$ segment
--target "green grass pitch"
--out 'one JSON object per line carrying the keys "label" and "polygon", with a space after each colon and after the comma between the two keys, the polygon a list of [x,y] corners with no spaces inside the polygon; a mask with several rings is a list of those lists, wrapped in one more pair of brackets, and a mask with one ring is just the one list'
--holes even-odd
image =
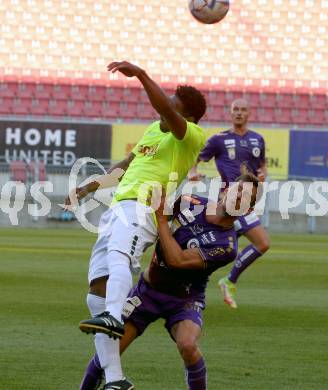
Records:
{"label": "green grass pitch", "polygon": [[[213,275],[208,288],[204,331],[201,347],[207,361],[209,390],[223,389],[228,390],[320,390],[328,389],[328,255],[328,236],[302,235],[273,235],[271,250],[241,277],[238,287],[238,297],[239,309],[234,311],[223,304],[216,287],[217,278],[227,272],[229,266]],[[0,305],[1,309],[0,322],[1,329],[0,344],[0,389],[7,390],[77,390],[85,367],[94,350],[92,337],[82,334],[77,327],[79,321],[88,316],[85,298],[87,287],[87,270],[90,251],[96,237],[81,230],[48,230],[6,229],[0,231]],[[123,358],[125,373],[134,381],[137,390],[185,390],[182,364],[174,345],[159,321],[131,346]],[[144,265],[150,258],[147,254]]]}

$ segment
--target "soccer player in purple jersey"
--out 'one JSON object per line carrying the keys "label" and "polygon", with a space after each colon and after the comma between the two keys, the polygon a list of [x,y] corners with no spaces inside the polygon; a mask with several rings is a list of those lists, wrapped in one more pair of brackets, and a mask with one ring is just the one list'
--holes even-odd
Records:
{"label": "soccer player in purple jersey", "polygon": [[[265,158],[265,143],[263,137],[259,134],[247,128],[248,119],[250,115],[250,110],[248,102],[243,99],[237,99],[231,105],[231,115],[233,126],[231,129],[221,132],[209,138],[205,147],[199,156],[198,161],[208,161],[214,158],[216,166],[224,184],[228,186],[230,182],[234,182],[237,177],[242,173],[250,172],[258,177],[260,181],[264,181],[267,173]],[[251,243],[238,254],[233,267],[229,275],[219,280],[219,286],[223,294],[225,302],[232,308],[237,308],[237,304],[235,298],[237,281],[242,272],[269,249],[270,243],[268,234],[261,224],[259,219],[254,211],[247,215],[242,216],[235,222],[235,226],[238,236],[244,235]],[[197,180],[202,176],[196,173],[196,166],[191,173],[191,180]]]}
{"label": "soccer player in purple jersey", "polygon": [[[120,341],[120,349],[121,353],[153,322],[160,318],[164,318],[166,327],[170,335],[175,342],[185,365],[186,375],[189,390],[206,390],[207,386],[205,361],[198,346],[202,325],[202,314],[205,307],[205,291],[210,274],[234,260],[237,253],[237,240],[234,224],[236,217],[229,214],[229,210],[241,210],[242,196],[249,200],[244,209],[246,213],[256,202],[259,181],[255,176],[250,174],[241,176],[234,185],[236,196],[230,196],[228,191],[222,193],[222,200],[215,204],[210,204],[208,199],[195,196],[191,197],[184,196],[175,203],[171,228],[163,211],[164,202],[156,212],[158,227],[159,239],[150,265],[140,277],[138,282],[130,292],[123,310],[125,321],[125,332]],[[97,355],[90,362],[79,390],[91,390],[96,389],[102,372]]]}

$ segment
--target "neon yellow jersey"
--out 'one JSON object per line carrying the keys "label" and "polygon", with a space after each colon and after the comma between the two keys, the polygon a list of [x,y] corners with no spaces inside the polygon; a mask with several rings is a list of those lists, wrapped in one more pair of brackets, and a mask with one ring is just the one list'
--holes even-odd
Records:
{"label": "neon yellow jersey", "polygon": [[158,182],[165,188],[169,180],[169,176],[172,171],[178,173],[177,183],[180,184],[185,177],[190,169],[195,163],[200,152],[203,148],[205,143],[205,136],[203,130],[197,125],[191,122],[187,122],[187,130],[184,138],[180,141],[170,132],[165,133],[160,130],[160,122],[156,121],[149,126],[141,139],[132,151],[136,155],[130,164],[119,185],[114,196],[114,202],[129,199],[138,199],[142,201],[147,199],[146,193],[147,183]]}

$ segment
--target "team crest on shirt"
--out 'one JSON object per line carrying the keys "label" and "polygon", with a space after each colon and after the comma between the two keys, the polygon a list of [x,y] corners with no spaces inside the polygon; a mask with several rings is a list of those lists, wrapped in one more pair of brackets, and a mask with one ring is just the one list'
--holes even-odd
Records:
{"label": "team crest on shirt", "polygon": [[155,144],[157,145],[150,146],[144,145],[140,145],[137,151],[145,156],[154,156],[156,153],[158,149],[159,144]]}
{"label": "team crest on shirt", "polygon": [[252,152],[253,156],[257,158],[258,157],[260,156],[260,148],[258,147],[253,147]]}
{"label": "team crest on shirt", "polygon": [[191,249],[198,248],[200,245],[198,240],[194,238],[192,239],[190,239],[187,243],[187,248]]}

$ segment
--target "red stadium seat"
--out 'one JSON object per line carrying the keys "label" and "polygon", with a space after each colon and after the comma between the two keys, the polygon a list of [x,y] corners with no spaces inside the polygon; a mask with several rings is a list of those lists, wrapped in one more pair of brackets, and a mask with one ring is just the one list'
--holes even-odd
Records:
{"label": "red stadium seat", "polygon": [[285,93],[283,94],[278,94],[277,99],[277,107],[284,108],[292,108],[294,105],[293,96],[294,95]]}
{"label": "red stadium seat", "polygon": [[35,98],[40,99],[50,99],[53,90],[53,86],[50,84],[40,84],[42,83],[35,85],[34,96]]}
{"label": "red stadium seat", "polygon": [[136,119],[138,118],[137,113],[137,104],[133,103],[120,102],[120,117],[123,119],[130,119],[128,120]]}
{"label": "red stadium seat", "polygon": [[138,105],[137,103],[136,114],[136,118],[144,120],[158,119],[158,115],[149,103],[148,104],[140,103]]}
{"label": "red stadium seat", "polygon": [[32,98],[35,94],[36,83],[26,83],[22,82],[18,84],[17,93],[17,97],[22,98]]}
{"label": "red stadium seat", "polygon": [[8,115],[12,114],[12,106],[13,100],[7,97],[5,98],[0,98],[0,114],[4,115]]}
{"label": "red stadium seat", "polygon": [[227,120],[227,115],[223,106],[210,106],[207,108],[207,112],[206,115],[209,121],[217,123],[222,122],[226,122]]}
{"label": "red stadium seat", "polygon": [[94,118],[94,117],[98,117],[98,118],[102,116],[102,103],[97,101],[88,101],[84,102],[83,116]]}
{"label": "red stadium seat", "polygon": [[39,160],[38,162],[32,161],[28,164],[27,170],[29,175],[29,177],[32,183],[36,181],[45,181],[47,180],[46,167],[43,161]]}
{"label": "red stadium seat", "polygon": [[328,100],[326,95],[314,95],[310,96],[310,107],[314,109],[326,109],[328,106]]}
{"label": "red stadium seat", "polygon": [[118,119],[120,114],[119,113],[120,110],[119,103],[115,102],[106,102],[106,101],[102,103],[101,113],[102,117],[114,119]]}
{"label": "red stadium seat", "polygon": [[32,99],[23,99],[17,98],[13,100],[12,111],[13,114],[22,115],[27,115],[30,113],[31,107]]}
{"label": "red stadium seat", "polygon": [[56,100],[64,100],[69,99],[70,93],[70,86],[68,85],[64,85],[56,84],[58,85],[54,85],[51,94],[52,98]]}
{"label": "red stadium seat", "polygon": [[262,107],[268,108],[272,108],[276,107],[276,98],[275,94],[264,93],[260,95],[260,103]]}
{"label": "red stadium seat", "polygon": [[105,100],[108,102],[122,102],[123,100],[123,88],[118,88],[108,87],[110,88],[106,88],[105,96]]}
{"label": "red stadium seat", "polygon": [[291,120],[293,124],[302,125],[306,125],[309,123],[308,112],[307,110],[298,109],[295,109],[291,110]]}
{"label": "red stadium seat", "polygon": [[274,124],[275,122],[275,120],[274,109],[270,108],[261,108],[257,110],[257,117],[259,122],[262,123]]}
{"label": "red stadium seat", "polygon": [[255,109],[259,107],[260,105],[260,94],[256,92],[249,92],[245,94],[245,98],[249,103],[251,108],[255,108]]}
{"label": "red stadium seat", "polygon": [[275,122],[281,124],[290,124],[291,122],[291,109],[289,108],[279,108],[275,110]]}
{"label": "red stadium seat", "polygon": [[88,89],[88,87],[87,86],[77,85],[73,85],[70,87],[69,94],[69,99],[83,101],[87,99]]}
{"label": "red stadium seat", "polygon": [[319,126],[323,126],[328,124],[327,123],[325,116],[325,110],[310,110],[309,113],[309,123]]}
{"label": "red stadium seat", "polygon": [[30,114],[33,115],[47,115],[48,113],[48,109],[49,103],[47,99],[33,99],[32,102],[30,109]]}
{"label": "red stadium seat", "polygon": [[140,98],[140,96],[139,89],[133,88],[126,88],[123,90],[123,94],[122,98],[124,102],[132,102],[136,103],[139,102]]}
{"label": "red stadium seat", "polygon": [[67,114],[66,105],[67,100],[50,100],[48,106],[48,113],[49,115],[58,116],[64,116]]}
{"label": "red stadium seat", "polygon": [[88,89],[88,94],[87,96],[88,100],[101,102],[105,101],[106,97],[106,88],[103,86],[94,85],[90,85]]}
{"label": "red stadium seat", "polygon": [[82,117],[83,115],[83,111],[84,105],[82,101],[74,100],[68,100],[66,106],[66,112],[67,116],[71,116]]}
{"label": "red stadium seat", "polygon": [[14,98],[17,94],[17,88],[18,84],[15,82],[10,83],[4,82],[5,83],[0,83],[0,98]]}
{"label": "red stadium seat", "polygon": [[309,109],[310,105],[310,96],[307,94],[295,94],[294,97],[294,107],[298,109]]}
{"label": "red stadium seat", "polygon": [[19,181],[25,183],[27,182],[27,171],[25,163],[22,161],[11,161],[9,165],[11,180],[15,181]]}

